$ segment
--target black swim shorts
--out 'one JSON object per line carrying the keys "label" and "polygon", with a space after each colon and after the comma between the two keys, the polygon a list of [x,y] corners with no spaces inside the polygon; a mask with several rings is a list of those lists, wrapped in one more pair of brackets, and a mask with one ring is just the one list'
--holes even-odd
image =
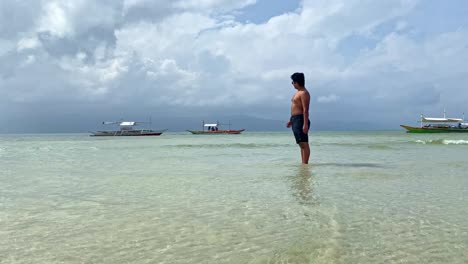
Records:
{"label": "black swim shorts", "polygon": [[[301,114],[299,115],[295,115],[291,116],[290,120],[293,133],[295,137],[297,145],[301,142],[308,142],[308,134],[305,134],[303,131],[304,120],[304,116],[305,115]],[[310,129],[310,120],[308,120],[308,126]]]}

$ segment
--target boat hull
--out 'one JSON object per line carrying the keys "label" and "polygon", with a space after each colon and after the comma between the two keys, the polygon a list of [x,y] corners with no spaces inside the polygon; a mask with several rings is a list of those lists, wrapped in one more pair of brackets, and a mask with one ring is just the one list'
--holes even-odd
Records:
{"label": "boat hull", "polygon": [[227,130],[209,131],[200,131],[186,130],[189,132],[195,135],[214,135],[231,134],[241,134],[246,129],[242,129],[240,130]]}
{"label": "boat hull", "polygon": [[403,125],[399,125],[403,128],[407,130],[407,133],[468,133],[468,129],[464,128],[437,128],[419,127],[415,127]]}
{"label": "boat hull", "polygon": [[121,130],[119,131],[103,131],[91,132],[91,136],[160,136],[164,132],[167,130]]}

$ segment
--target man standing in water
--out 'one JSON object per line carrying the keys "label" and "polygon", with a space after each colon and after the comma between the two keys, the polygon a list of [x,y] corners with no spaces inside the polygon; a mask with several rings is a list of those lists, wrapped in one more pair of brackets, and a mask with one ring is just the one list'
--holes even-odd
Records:
{"label": "man standing in water", "polygon": [[302,161],[303,164],[308,164],[310,154],[310,150],[308,140],[308,134],[310,123],[309,117],[309,113],[310,95],[308,91],[305,87],[305,78],[303,73],[294,73],[291,77],[293,86],[297,91],[292,98],[291,115],[290,121],[286,124],[288,128],[292,127],[292,130],[296,140],[296,142],[299,146],[301,151]]}

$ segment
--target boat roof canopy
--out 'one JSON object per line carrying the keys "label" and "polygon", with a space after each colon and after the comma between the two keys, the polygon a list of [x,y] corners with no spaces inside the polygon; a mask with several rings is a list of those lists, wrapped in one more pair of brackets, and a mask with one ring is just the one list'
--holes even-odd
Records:
{"label": "boat roof canopy", "polygon": [[217,124],[206,124],[203,126],[208,127],[216,127],[219,125]]}
{"label": "boat roof canopy", "polygon": [[449,123],[454,122],[452,123],[458,122],[462,122],[463,120],[464,119],[456,118],[437,118],[423,117],[422,120],[422,122],[431,123],[438,123],[436,122],[443,123]]}
{"label": "boat roof canopy", "polygon": [[136,122],[122,122],[118,125],[123,126],[132,126],[136,125]]}

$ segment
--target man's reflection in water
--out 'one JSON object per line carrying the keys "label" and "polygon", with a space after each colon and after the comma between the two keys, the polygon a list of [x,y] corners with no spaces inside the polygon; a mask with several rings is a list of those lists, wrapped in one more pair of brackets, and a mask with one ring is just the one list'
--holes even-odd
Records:
{"label": "man's reflection in water", "polygon": [[307,205],[318,205],[318,200],[316,194],[314,191],[314,186],[315,182],[311,172],[311,167],[308,165],[302,165],[296,169],[296,173],[291,177],[292,184],[292,188],[291,186],[293,196],[298,200],[300,204]]}

